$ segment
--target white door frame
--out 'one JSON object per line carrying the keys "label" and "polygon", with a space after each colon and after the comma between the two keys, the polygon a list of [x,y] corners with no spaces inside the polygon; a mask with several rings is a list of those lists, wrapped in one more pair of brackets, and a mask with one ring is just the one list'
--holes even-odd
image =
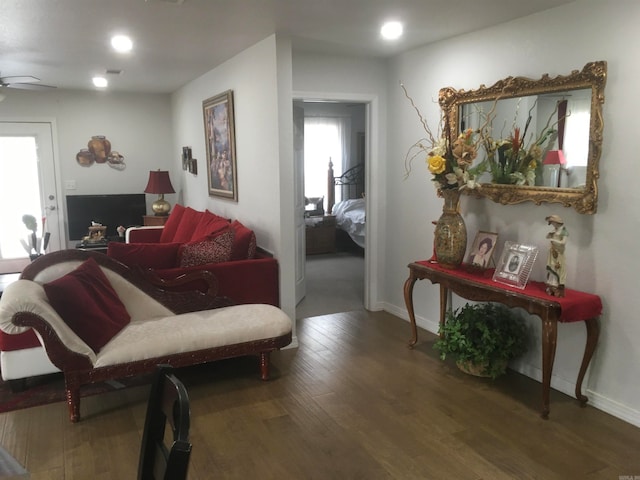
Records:
{"label": "white door frame", "polygon": [[[377,226],[380,222],[380,211],[377,206],[381,199],[383,189],[379,187],[377,179],[385,178],[379,173],[381,169],[379,160],[381,156],[379,150],[380,142],[376,140],[379,133],[379,98],[375,95],[325,92],[293,91],[293,101],[337,101],[343,103],[362,103],[366,105],[365,160],[365,202],[366,214],[365,233],[366,243],[364,267],[364,307],[368,310],[382,310],[381,306],[378,304],[376,292],[379,279],[379,267],[375,260],[381,258],[380,253],[381,249],[380,240],[373,232],[379,231]],[[300,258],[296,251],[296,259]],[[374,202],[373,199],[380,199]]]}

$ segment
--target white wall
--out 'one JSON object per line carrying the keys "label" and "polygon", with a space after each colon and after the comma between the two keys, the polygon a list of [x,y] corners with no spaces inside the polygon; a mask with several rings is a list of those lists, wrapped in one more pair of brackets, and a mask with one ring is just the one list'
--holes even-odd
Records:
{"label": "white wall", "polygon": [[365,275],[370,282],[365,292],[364,305],[371,310],[382,310],[384,294],[383,286],[378,283],[385,277],[384,266],[385,236],[379,233],[384,231],[386,208],[386,183],[387,121],[387,73],[386,64],[383,60],[300,52],[293,52],[293,90],[295,99],[320,100],[335,100],[367,103],[367,143],[368,161],[366,171],[367,231],[373,233],[367,236],[367,246],[365,254]]}
{"label": "white wall", "polygon": [[[174,189],[179,189],[177,171],[170,168],[179,153],[172,150],[171,135],[170,97],[166,95],[150,94],[119,94],[113,93],[57,90],[44,92],[8,89],[2,89],[6,97],[0,104],[0,119],[4,121],[42,121],[54,123],[54,144],[59,180],[64,189],[66,180],[76,180],[76,190],[62,190],[62,195],[130,193],[142,193],[146,186],[150,169],[169,169]],[[93,135],[103,135],[110,140],[112,147],[123,155],[127,167],[121,171],[111,168],[106,164],[95,164],[89,167],[81,167],[76,160],[76,153],[86,146]],[[149,206],[158,197],[147,194],[148,213],[152,213]],[[171,194],[164,197],[173,204],[178,196]],[[65,216],[65,205],[61,200],[59,207]]]}
{"label": "white wall", "polygon": [[[193,157],[198,159],[198,176],[193,175],[180,169],[183,203],[199,210],[207,209],[222,216],[239,220],[256,233],[259,246],[273,253],[280,262],[281,307],[294,318],[292,261],[281,230],[283,218],[288,218],[282,211],[281,198],[293,197],[291,182],[283,184],[281,158],[287,154],[281,151],[279,121],[279,83],[287,73],[278,71],[279,46],[272,35],[183,87],[172,95],[174,133],[173,137],[174,149],[181,152],[181,146],[191,146]],[[238,201],[209,196],[202,107],[203,100],[232,89],[234,96],[238,194]],[[289,101],[288,115],[292,117],[290,85],[286,97]],[[292,55],[285,44],[285,58]],[[174,160],[177,169],[181,162],[177,155]],[[293,237],[293,223],[290,230]],[[292,151],[292,141],[288,148]]]}
{"label": "white wall", "polygon": [[[605,60],[609,63],[604,109],[604,142],[602,155],[598,213],[592,216],[581,215],[562,206],[525,204],[506,207],[483,199],[463,198],[462,208],[471,240],[478,229],[500,232],[499,245],[506,240],[538,245],[542,249],[531,278],[543,281],[547,249],[545,216],[555,213],[562,216],[570,234],[567,250],[567,287],[599,294],[603,299],[604,310],[600,321],[602,332],[586,385],[591,404],[640,426],[640,323],[637,318],[640,304],[636,290],[639,260],[635,254],[640,225],[635,209],[640,191],[632,185],[638,159],[629,149],[637,136],[635,115],[638,110],[637,82],[640,68],[633,52],[638,52],[640,37],[636,21],[640,16],[640,4],[632,1],[602,2],[595,0],[581,0],[571,4],[499,26],[417,49],[392,59],[389,77],[389,158],[387,169],[386,280],[384,291],[388,309],[407,318],[401,287],[407,276],[407,262],[427,258],[431,255],[433,232],[431,222],[439,217],[442,205],[429,181],[429,175],[422,162],[416,162],[409,180],[403,181],[403,160],[408,147],[423,135],[418,118],[398,86],[402,80],[432,127],[438,123],[437,95],[440,87],[451,86],[458,89],[472,89],[510,75],[538,78],[545,72],[553,76],[580,69],[589,61]],[[559,325],[558,345],[552,386],[572,395],[584,347],[585,329],[582,324]],[[415,309],[421,326],[436,332],[438,315],[438,289],[425,281],[415,286]],[[529,320],[537,335],[531,351],[516,367],[534,378],[540,378],[540,321],[535,316]],[[456,306],[465,303],[458,298]]]}

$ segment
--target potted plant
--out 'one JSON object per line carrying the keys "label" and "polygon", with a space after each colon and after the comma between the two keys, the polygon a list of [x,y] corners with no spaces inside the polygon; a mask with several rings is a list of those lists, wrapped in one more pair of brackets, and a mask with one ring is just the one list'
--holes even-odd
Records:
{"label": "potted plant", "polygon": [[480,376],[490,377],[494,379],[505,372],[508,361],[526,352],[526,338],[527,334],[524,321],[510,309],[500,304],[487,303],[473,304],[467,304],[454,311],[448,311],[445,324],[440,328],[440,337],[433,346],[440,351],[440,356],[443,360],[449,355],[454,358],[458,367],[465,372]]}

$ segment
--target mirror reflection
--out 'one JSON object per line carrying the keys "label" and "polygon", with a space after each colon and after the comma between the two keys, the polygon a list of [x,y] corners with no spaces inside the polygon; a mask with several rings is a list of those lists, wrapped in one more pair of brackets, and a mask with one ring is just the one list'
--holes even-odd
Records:
{"label": "mirror reflection", "polygon": [[507,77],[488,87],[481,85],[478,89],[467,91],[448,87],[440,90],[439,101],[449,125],[455,126],[450,133],[450,140],[457,138],[462,128],[479,128],[490,170],[482,179],[480,188],[471,193],[505,205],[530,201],[538,205],[542,203],[557,203],[574,208],[578,213],[592,214],[597,211],[599,165],[602,148],[604,91],[607,72],[606,61],[589,62],[581,70],[551,78],[547,73],[537,80],[521,77]]}
{"label": "mirror reflection", "polygon": [[[470,128],[476,131],[482,128],[493,142],[478,155],[480,161],[490,155],[488,171],[480,177],[480,183],[490,183],[560,188],[585,188],[586,184],[589,146],[589,131],[591,112],[591,90],[584,88],[565,92],[558,92],[462,104],[459,109],[459,132]],[[515,165],[513,143],[516,137],[521,151],[521,165]]]}

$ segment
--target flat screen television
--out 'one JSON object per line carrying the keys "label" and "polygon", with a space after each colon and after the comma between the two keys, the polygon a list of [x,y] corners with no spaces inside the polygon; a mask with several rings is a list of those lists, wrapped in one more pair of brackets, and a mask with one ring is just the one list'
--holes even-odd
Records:
{"label": "flat screen television", "polygon": [[115,194],[93,195],[66,195],[68,235],[69,241],[79,241],[88,235],[88,228],[94,221],[107,227],[106,237],[117,237],[117,227],[121,225],[125,227],[142,225],[143,217],[146,213],[146,202],[144,193],[137,194]]}

